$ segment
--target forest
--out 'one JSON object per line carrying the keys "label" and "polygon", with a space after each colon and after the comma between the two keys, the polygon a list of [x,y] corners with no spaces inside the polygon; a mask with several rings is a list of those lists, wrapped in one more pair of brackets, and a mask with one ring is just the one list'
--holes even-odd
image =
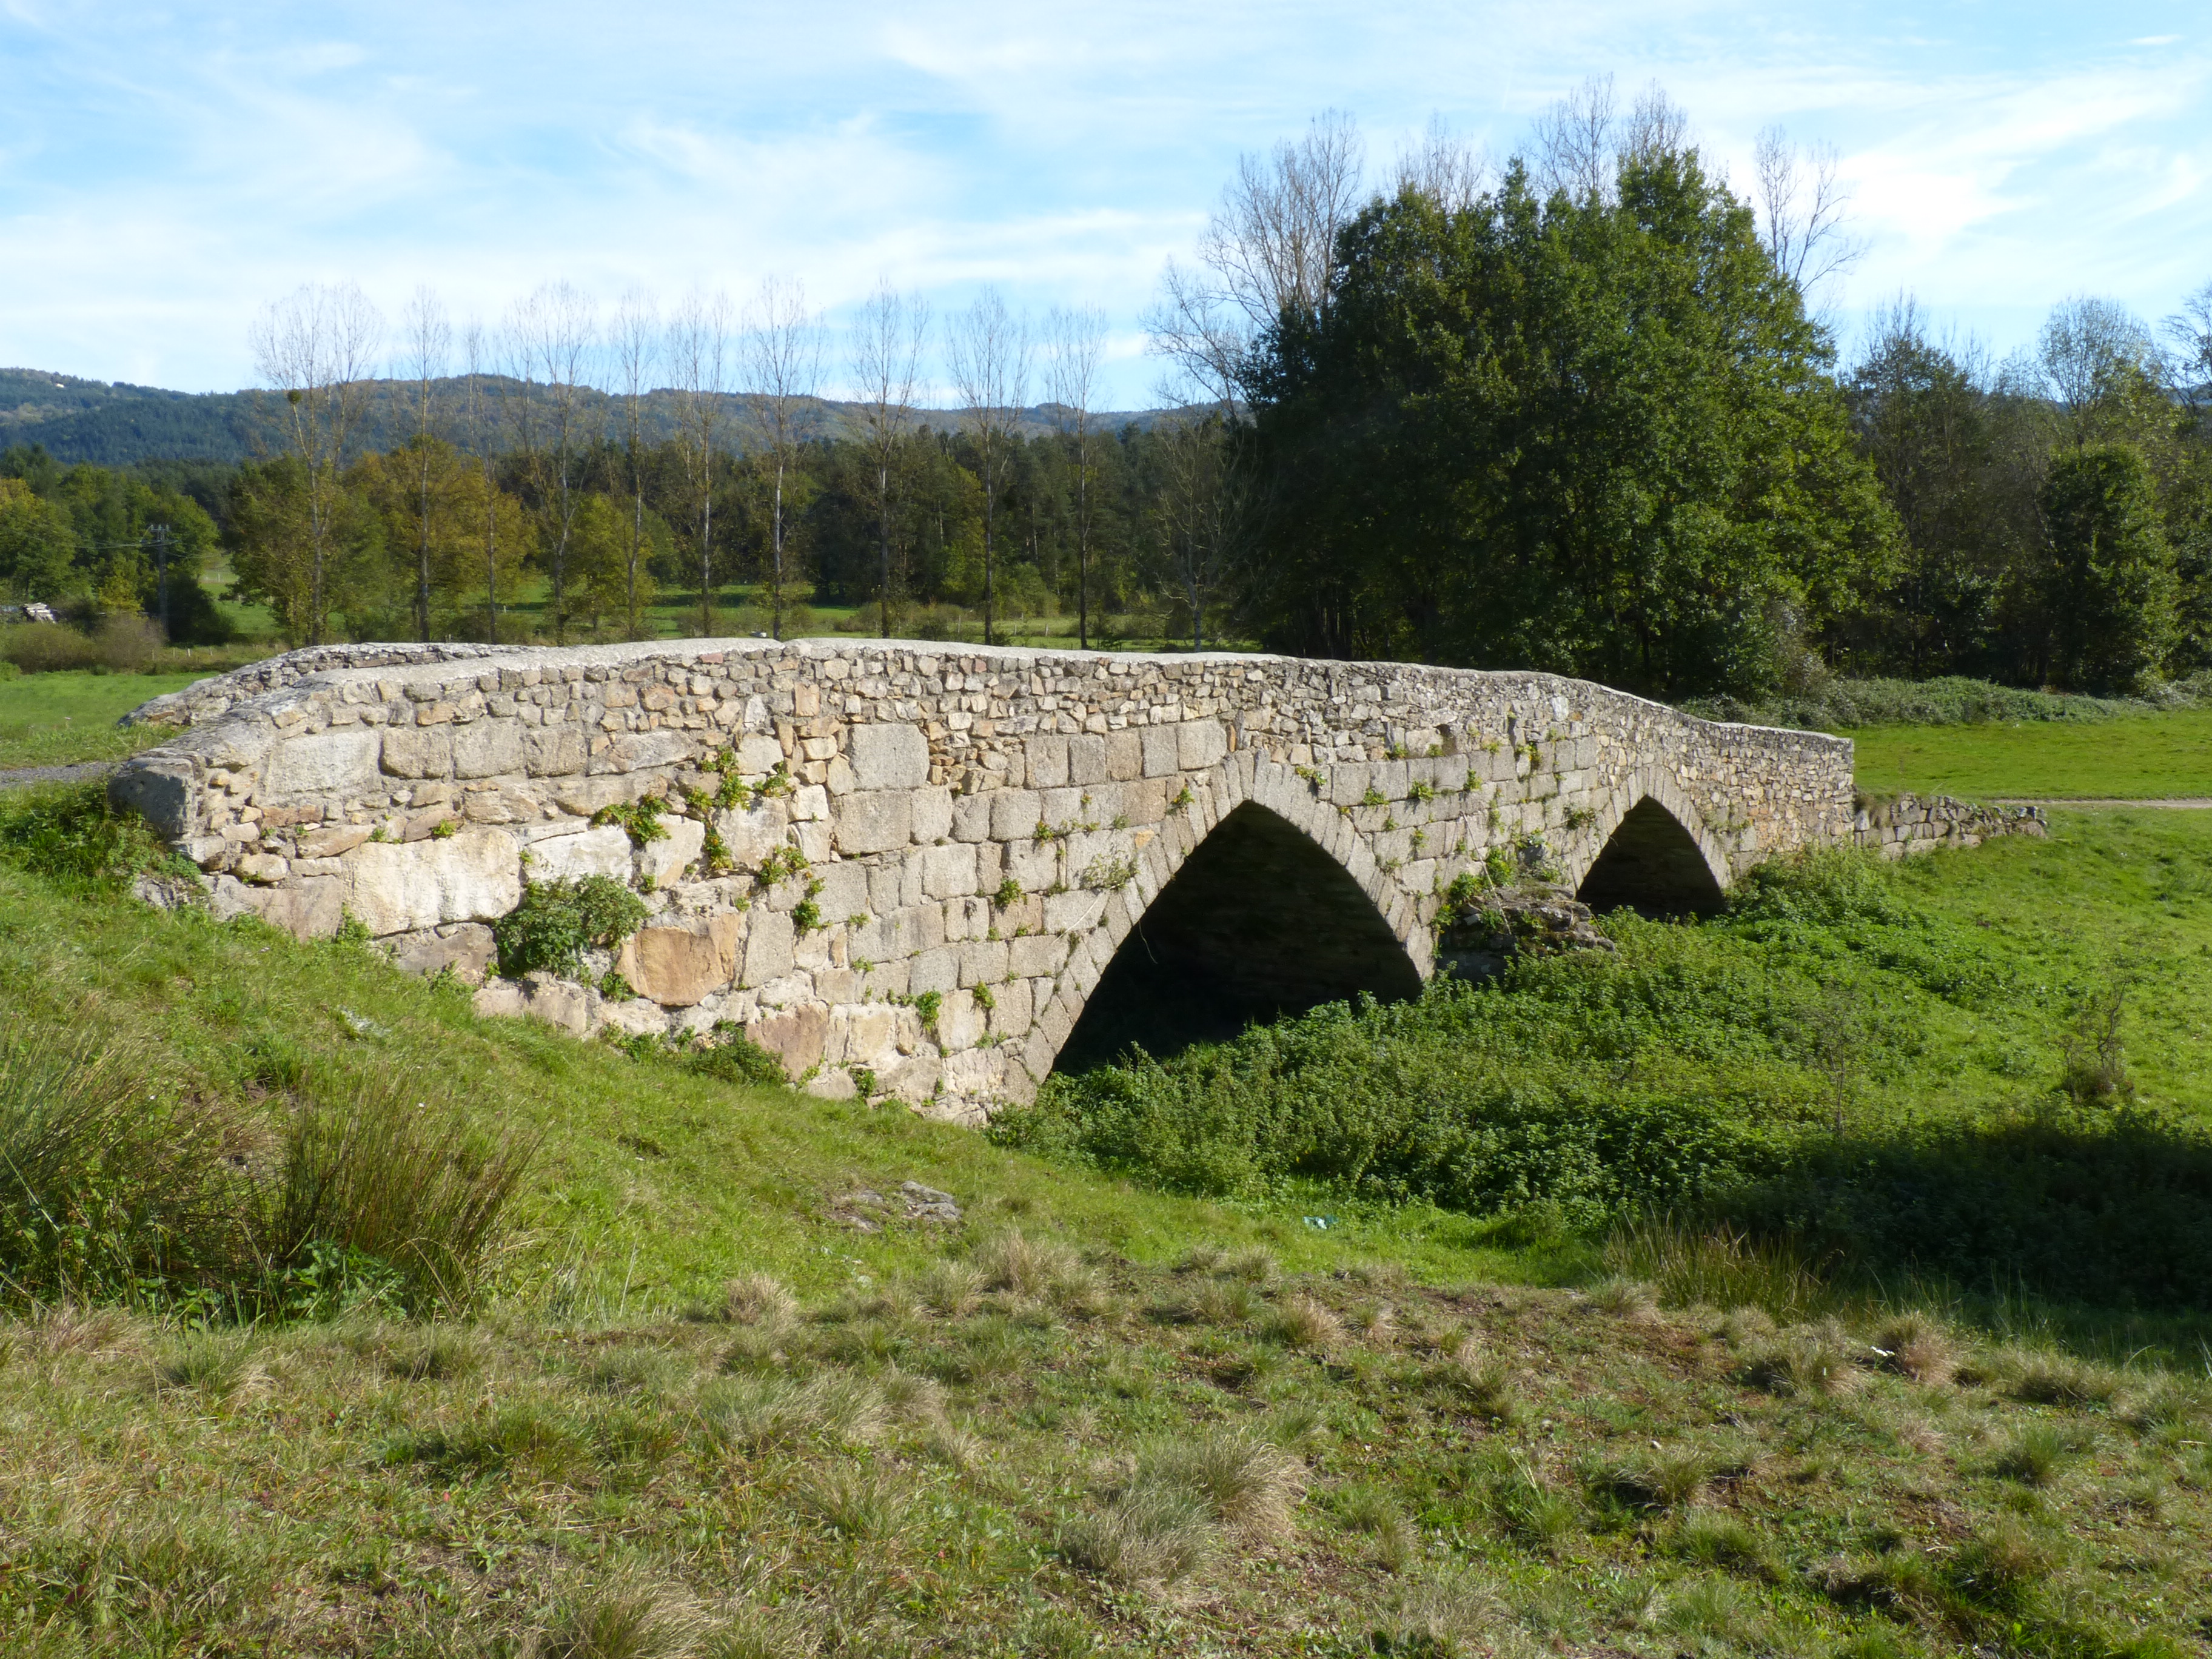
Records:
{"label": "forest", "polygon": [[1148,326],[1167,407],[1139,418],[1093,408],[1106,330],[1097,313],[1058,310],[1035,326],[990,293],[939,325],[951,407],[922,407],[919,371],[936,319],[885,285],[827,364],[830,335],[796,289],[769,283],[744,316],[696,294],[665,315],[634,294],[607,318],[566,284],[550,284],[461,341],[427,289],[401,317],[396,361],[379,362],[383,322],[352,286],[309,288],[270,307],[253,342],[264,383],[249,459],[60,464],[33,442],[0,452],[0,576],[15,599],[62,603],[82,625],[124,610],[155,619],[178,641],[215,642],[251,615],[289,643],[356,637],[576,641],[684,633],[845,631],[1103,648],[1244,648],[1565,672],[1668,698],[1799,695],[1834,677],[1966,675],[2015,685],[2143,695],[2212,665],[2212,283],[2155,327],[2094,296],[2057,302],[2034,344],[1998,362],[1899,295],[1845,351],[1820,301],[1850,261],[1832,162],[1767,136],[1748,191],[1712,168],[1656,89],[1623,117],[1595,86],[1561,106],[1502,168],[1437,132],[1373,185],[1356,130],[1335,115],[1243,166],[1189,266],[1170,266]]}

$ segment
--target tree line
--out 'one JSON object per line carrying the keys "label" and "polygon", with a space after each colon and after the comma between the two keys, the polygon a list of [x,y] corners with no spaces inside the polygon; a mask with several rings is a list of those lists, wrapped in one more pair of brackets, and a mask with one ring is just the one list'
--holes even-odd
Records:
{"label": "tree line", "polygon": [[[1819,304],[1854,258],[1834,157],[1763,133],[1741,196],[1656,86],[1622,111],[1600,80],[1548,111],[1523,151],[1498,163],[1436,126],[1375,184],[1356,127],[1337,114],[1240,166],[1189,264],[1170,264],[1147,325],[1169,410],[1146,424],[1107,423],[1094,407],[1105,328],[1097,313],[1055,311],[1036,326],[990,292],[943,323],[885,285],[864,307],[831,366],[829,332],[795,287],[769,283],[745,311],[696,293],[666,313],[633,293],[605,317],[566,284],[540,288],[493,327],[454,330],[427,290],[399,318],[398,362],[379,380],[383,321],[352,286],[308,287],[267,311],[253,343],[281,446],[189,500],[151,477],[0,461],[0,572],[16,592],[73,590],[118,604],[143,587],[147,525],[162,523],[172,567],[227,544],[240,598],[266,602],[289,640],[357,636],[608,639],[684,628],[791,632],[810,604],[860,607],[874,632],[1003,637],[1009,617],[1070,617],[1079,645],[1116,644],[1110,623],[1137,611],[1193,647],[1252,643],[1304,654],[1551,670],[1662,696],[1797,690],[1830,673],[1972,674],[2017,684],[2130,690],[2212,665],[2212,284],[2157,332],[2104,301],[2065,301],[2032,349],[1996,363],[1899,299],[1846,358]],[[921,365],[938,344],[953,408],[924,408]],[[165,496],[95,524],[82,501]],[[371,397],[386,447],[361,453]],[[821,399],[834,366],[848,401]]]}

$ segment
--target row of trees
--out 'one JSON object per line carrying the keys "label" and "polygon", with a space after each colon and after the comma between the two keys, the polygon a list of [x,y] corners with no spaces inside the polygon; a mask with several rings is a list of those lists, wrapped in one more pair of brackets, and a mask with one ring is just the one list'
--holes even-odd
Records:
{"label": "row of trees", "polygon": [[[1786,690],[1828,672],[1978,673],[2017,682],[2115,689],[2212,665],[2212,288],[2169,325],[2166,340],[2100,301],[2062,305],[2034,348],[2000,364],[1933,333],[1909,300],[1890,307],[1855,362],[1841,362],[1818,301],[1854,259],[1834,159],[1762,134],[1746,193],[1707,165],[1682,114],[1654,87],[1623,111],[1596,81],[1546,114],[1528,151],[1499,166],[1437,127],[1374,189],[1357,129],[1339,115],[1240,167],[1190,266],[1170,265],[1149,326],[1174,413],[1107,431],[1092,407],[1105,334],[1097,313],[1054,312],[1038,330],[988,292],[940,331],[956,410],[920,410],[921,368],[936,328],[924,307],[884,288],[847,336],[847,404],[821,401],[830,338],[797,289],[768,283],[745,313],[695,293],[666,314],[633,293],[606,319],[564,284],[540,289],[493,329],[453,330],[428,292],[416,294],[398,330],[411,435],[383,454],[355,453],[383,324],[356,289],[309,288],[269,311],[255,345],[286,434],[284,453],[240,470],[218,503],[244,596],[266,599],[294,640],[370,633],[514,636],[526,592],[535,632],[555,641],[653,632],[673,603],[708,634],[733,582],[750,584],[767,631],[784,634],[800,599],[866,606],[881,632],[936,631],[929,606],[974,606],[990,640],[1010,612],[1073,611],[1080,643],[1101,640],[1100,618],[1142,607],[1198,645],[1247,640],[1301,653],[1553,669],[1664,696]],[[0,500],[0,553],[20,588],[35,532],[39,507]]]}
{"label": "row of trees", "polygon": [[92,465],[61,465],[39,448],[21,446],[0,453],[0,582],[16,599],[69,601],[101,614],[142,613],[161,623],[173,640],[220,643],[229,629],[199,578],[220,546],[217,522],[188,489],[196,469],[155,466],[118,470]]}

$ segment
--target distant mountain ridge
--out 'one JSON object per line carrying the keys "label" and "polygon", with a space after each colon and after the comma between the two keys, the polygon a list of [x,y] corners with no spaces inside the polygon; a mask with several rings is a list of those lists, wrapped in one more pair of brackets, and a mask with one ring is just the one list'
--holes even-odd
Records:
{"label": "distant mountain ridge", "polygon": [[[36,442],[60,461],[122,465],[151,459],[234,462],[282,451],[276,394],[256,391],[196,394],[20,368],[0,369],[0,448]],[[357,446],[362,452],[392,448],[414,430],[411,382],[374,380]],[[859,434],[858,405],[809,398],[808,437],[850,437]],[[762,435],[750,394],[726,393],[725,441],[741,451],[755,447]],[[593,389],[584,393],[585,441],[618,432],[623,419],[619,398]],[[463,440],[465,380],[454,376],[434,382],[434,395],[441,409],[441,435]],[[677,434],[677,394],[661,388],[646,398],[642,426],[648,441],[659,442]],[[1109,432],[1132,422],[1145,429],[1177,410],[1095,412],[1093,422]],[[1020,427],[1030,436],[1055,430],[1055,406],[1042,404],[1026,410]],[[520,395],[520,383],[501,377],[485,377],[496,422],[500,397]],[[916,422],[941,428],[961,419],[957,410],[918,410]]]}

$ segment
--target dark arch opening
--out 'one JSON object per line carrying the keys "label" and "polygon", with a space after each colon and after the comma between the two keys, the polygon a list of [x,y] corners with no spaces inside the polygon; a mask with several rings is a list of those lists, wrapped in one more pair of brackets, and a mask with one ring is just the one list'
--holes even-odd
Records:
{"label": "dark arch opening", "polygon": [[1625,816],[1580,885],[1577,896],[1595,911],[1629,907],[1650,915],[1715,911],[1724,902],[1722,890],[1690,832],[1656,800],[1646,795]]}
{"label": "dark arch opening", "polygon": [[1124,939],[1059,1054],[1055,1070],[1079,1071],[1115,1058],[1133,1042],[1156,1055],[1234,1036],[1251,1021],[1299,1012],[1365,991],[1393,1001],[1419,994],[1420,975],[1370,899],[1343,867],[1297,830],[1267,809],[1249,803],[1236,809],[1196,848]]}

